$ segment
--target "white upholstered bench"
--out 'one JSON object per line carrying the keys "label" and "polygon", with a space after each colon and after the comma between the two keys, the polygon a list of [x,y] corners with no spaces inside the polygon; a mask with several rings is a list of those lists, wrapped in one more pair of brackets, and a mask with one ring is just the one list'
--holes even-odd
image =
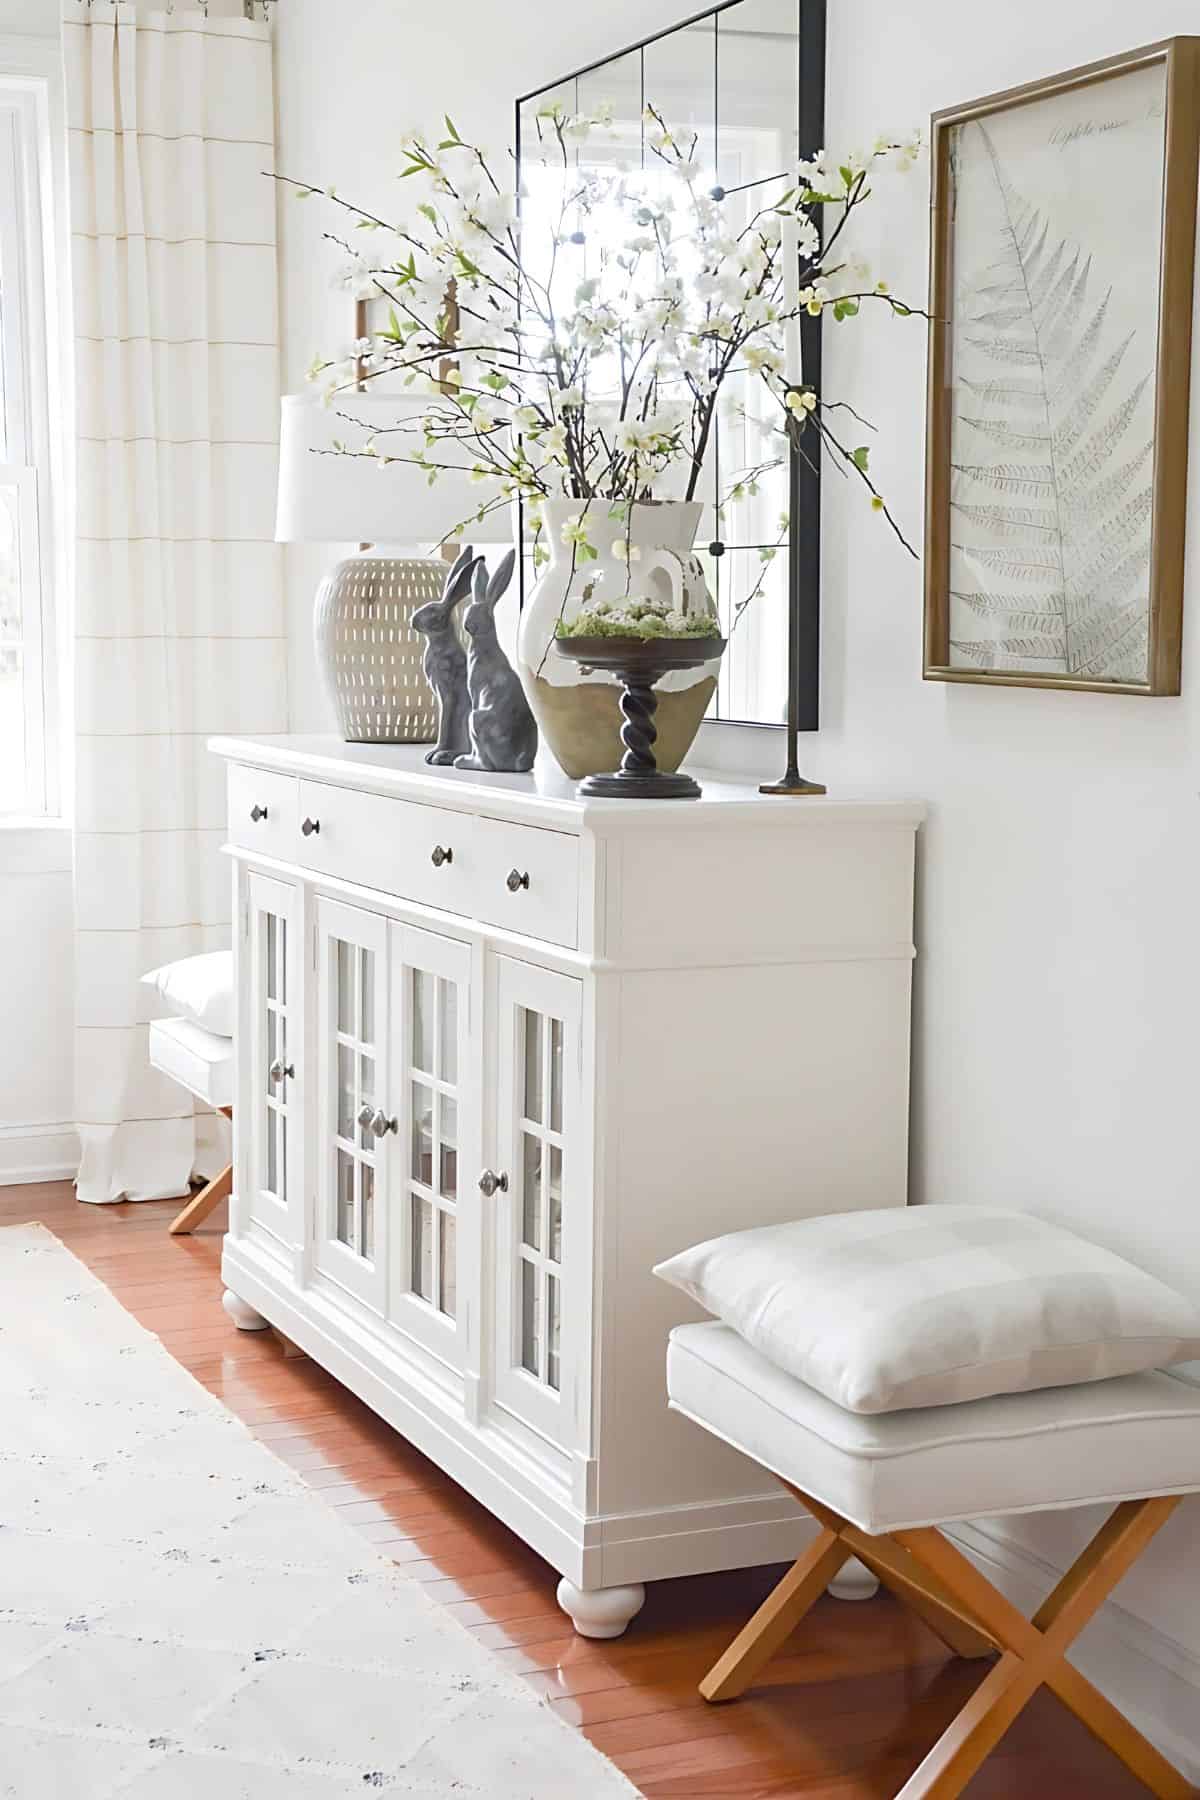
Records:
{"label": "white upholstered bench", "polygon": [[[172,1079],[214,1110],[231,1119],[234,1090],[234,1064],[232,962],[227,952],[208,952],[167,965],[143,977],[166,1004],[184,1007],[185,1016],[156,1020],[149,1025],[148,1052],[151,1065]],[[231,1193],[232,1167],[228,1165],[191,1198],[168,1227],[172,1235],[191,1232]]]}
{"label": "white upholstered bench", "polygon": [[[717,1319],[676,1327],[668,1344],[669,1405],[775,1474],[816,1521],[815,1539],[700,1685],[705,1699],[724,1702],[743,1692],[852,1555],[911,1606],[958,1655],[998,1657],[969,1702],[902,1789],[899,1800],[954,1800],[1038,1689],[1045,1684],[1163,1800],[1189,1800],[1192,1786],[1065,1658],[1066,1650],[1186,1494],[1200,1490],[1200,1390],[1167,1370],[1200,1357],[1200,1307],[1138,1266],[1044,1219],[1009,1207],[948,1205],[819,1216],[731,1234],[681,1251],[655,1270]],[[1110,1517],[1030,1621],[1018,1612],[938,1528],[979,1517],[1111,1504]]]}
{"label": "white upholstered bench", "polygon": [[[669,1339],[667,1373],[670,1406],[774,1473],[818,1523],[816,1538],[700,1684],[709,1702],[731,1701],[747,1689],[850,1556],[854,1554],[961,1656],[999,1656],[966,1706],[906,1784],[897,1800],[949,1800],[960,1793],[1034,1693],[1045,1684],[1162,1800],[1191,1800],[1194,1788],[1064,1656],[1072,1642],[1186,1494],[1200,1490],[1200,1389],[1161,1370],[958,1403],[871,1414],[850,1412],[770,1362],[727,1325],[715,1322],[678,1326]],[[980,1516],[1073,1507],[1112,1503],[1112,1514],[1031,1620],[1026,1619],[937,1528]]]}

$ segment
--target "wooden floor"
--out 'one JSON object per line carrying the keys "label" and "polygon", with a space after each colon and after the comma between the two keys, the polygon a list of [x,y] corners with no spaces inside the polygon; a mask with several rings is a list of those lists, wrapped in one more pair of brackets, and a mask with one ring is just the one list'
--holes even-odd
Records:
{"label": "wooden floor", "polygon": [[[556,1576],[550,1567],[312,1362],[286,1353],[272,1333],[239,1333],[220,1309],[219,1260],[224,1207],[193,1238],[166,1236],[175,1203],[90,1207],[77,1204],[67,1183],[0,1188],[0,1225],[37,1218],[56,1233],[164,1345],[359,1532],[424,1585],[457,1619],[621,1768],[649,1800],[889,1800],[980,1678],[981,1668],[948,1662],[939,1643],[886,1596],[856,1604],[824,1599],[750,1697],[712,1709],[696,1693],[696,1683],[772,1584],[772,1570],[655,1583],[643,1611],[620,1641],[601,1643],[575,1637],[554,1602]],[[1145,1792],[1045,1693],[1025,1713],[968,1791],[971,1800],[1116,1800]]]}

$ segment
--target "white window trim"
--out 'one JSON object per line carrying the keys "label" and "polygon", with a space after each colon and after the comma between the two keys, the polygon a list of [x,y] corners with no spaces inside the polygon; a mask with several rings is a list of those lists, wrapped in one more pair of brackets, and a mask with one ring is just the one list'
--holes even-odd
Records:
{"label": "white window trim", "polygon": [[[40,860],[49,853],[48,828],[66,828],[69,812],[69,759],[65,754],[69,666],[69,616],[63,597],[69,593],[68,486],[73,471],[66,423],[72,391],[72,341],[69,314],[62,305],[63,276],[68,266],[67,185],[60,43],[57,39],[0,34],[0,155],[13,154],[3,125],[20,117],[25,126],[19,159],[24,215],[22,319],[24,354],[16,364],[45,370],[45,382],[21,393],[27,458],[42,474],[37,493],[36,560],[40,567],[41,602],[36,621],[23,620],[24,641],[33,645],[35,667],[28,672],[36,703],[30,725],[38,737],[31,759],[30,805],[24,814],[0,814],[6,867],[15,852],[22,861],[27,850]],[[4,372],[10,393],[14,363]],[[13,838],[19,831],[28,842],[23,849]],[[60,852],[50,853],[57,867]]]}

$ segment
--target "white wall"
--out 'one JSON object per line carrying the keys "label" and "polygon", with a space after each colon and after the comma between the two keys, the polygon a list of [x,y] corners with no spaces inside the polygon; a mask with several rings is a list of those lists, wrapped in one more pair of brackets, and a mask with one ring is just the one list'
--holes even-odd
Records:
{"label": "white wall", "polygon": [[[832,787],[924,796],[931,808],[922,854],[914,1107],[914,1199],[1013,1203],[1076,1226],[1200,1297],[1200,1109],[1194,1099],[1200,1007],[1200,581],[1200,453],[1194,458],[1183,699],[1155,700],[923,684],[921,678],[920,573],[843,483],[827,483],[824,592],[823,731],[805,747],[806,764]],[[686,0],[618,0],[606,7],[460,0],[450,11],[357,0],[354,31],[328,0],[287,0],[277,10],[281,170],[381,202],[394,201],[399,128],[452,111],[461,128],[507,139],[513,97],[690,10]],[[932,110],[1196,26],[1195,0],[1146,0],[1133,16],[1118,0],[1011,0],[999,30],[961,0],[919,0],[890,9],[872,0],[836,0],[830,10],[829,141],[849,147],[885,128],[925,122]],[[873,468],[902,521],[921,531],[925,350],[919,321],[830,326],[827,383],[873,417],[880,430]],[[313,203],[281,207],[286,373],[295,388],[314,350],[351,336],[346,300],[329,292]],[[1175,1642],[1184,1672],[1200,1683],[1200,1501],[1122,1590],[1122,1600]],[[924,300],[928,189],[924,174],[880,184],[870,253],[898,292]],[[308,646],[310,598],[323,555],[292,556],[294,725],[324,724]],[[703,759],[730,767],[779,762],[774,734],[706,727]],[[1072,1526],[1022,1525],[1018,1538],[1060,1562]],[[1144,1700],[1166,1716],[1166,1696]]]}

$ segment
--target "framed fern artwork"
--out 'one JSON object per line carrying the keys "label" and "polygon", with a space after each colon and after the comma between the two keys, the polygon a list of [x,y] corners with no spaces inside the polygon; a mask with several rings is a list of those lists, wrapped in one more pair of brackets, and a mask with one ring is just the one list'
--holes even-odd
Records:
{"label": "framed fern artwork", "polygon": [[926,541],[925,676],[930,679],[1158,695],[1180,692],[1189,379],[1200,124],[1200,37],[1181,37],[934,115]]}

